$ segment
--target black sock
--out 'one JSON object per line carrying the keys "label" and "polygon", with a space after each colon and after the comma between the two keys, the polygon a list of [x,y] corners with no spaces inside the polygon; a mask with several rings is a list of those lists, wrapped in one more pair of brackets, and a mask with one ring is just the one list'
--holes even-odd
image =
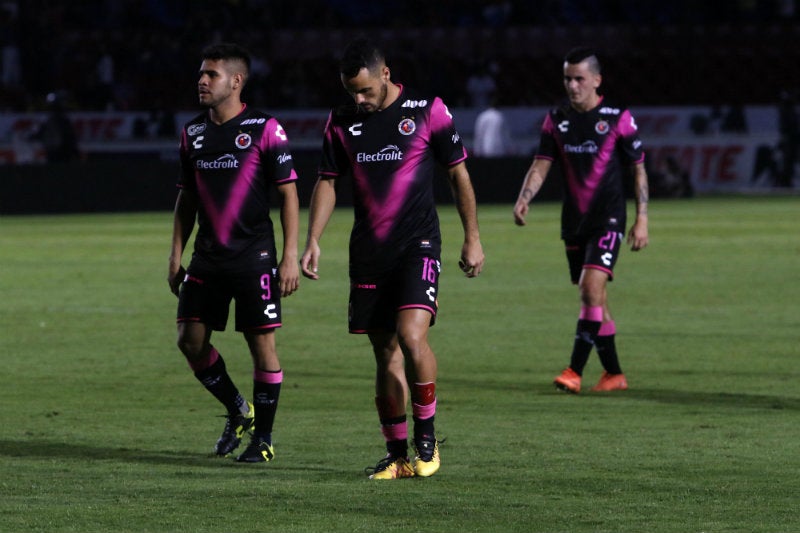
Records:
{"label": "black sock", "polygon": [[386,446],[388,454],[392,457],[408,457],[408,442],[405,440],[392,440],[386,442]]}
{"label": "black sock", "polygon": [[571,356],[570,367],[577,375],[582,375],[582,372],[587,362],[602,322],[578,319],[573,349]]}
{"label": "black sock", "polygon": [[620,374],[622,373],[615,344],[615,335],[609,335],[597,336],[595,342],[596,349],[602,365],[608,374]]}
{"label": "black sock", "polygon": [[415,442],[424,436],[431,437],[435,436],[434,420],[433,416],[426,419],[420,419],[416,417],[413,417],[414,425],[414,436]]}
{"label": "black sock", "polygon": [[254,434],[260,437],[271,444],[271,435],[279,400],[281,387],[281,383],[267,383],[258,381],[254,381],[253,400],[255,415],[255,423]]}
{"label": "black sock", "polygon": [[208,391],[224,405],[229,414],[236,414],[240,413],[240,407],[245,401],[232,381],[226,370],[226,367],[221,354],[215,363],[209,367],[194,373],[195,377],[199,380]]}

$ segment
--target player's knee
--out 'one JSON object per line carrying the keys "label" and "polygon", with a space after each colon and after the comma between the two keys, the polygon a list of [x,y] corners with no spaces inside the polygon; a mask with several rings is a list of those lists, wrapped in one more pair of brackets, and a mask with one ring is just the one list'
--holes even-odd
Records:
{"label": "player's knee", "polygon": [[202,357],[205,347],[203,341],[179,334],[177,341],[177,345],[182,354],[189,360],[196,360]]}
{"label": "player's knee", "polygon": [[422,353],[429,350],[427,342],[427,335],[423,332],[410,328],[405,330],[398,332],[398,340],[403,352],[408,355],[412,355]]}

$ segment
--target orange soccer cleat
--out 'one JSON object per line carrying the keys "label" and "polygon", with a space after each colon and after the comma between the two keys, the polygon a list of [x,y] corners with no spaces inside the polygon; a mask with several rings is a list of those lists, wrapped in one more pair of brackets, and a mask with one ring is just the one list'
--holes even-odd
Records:
{"label": "orange soccer cleat", "polygon": [[628,387],[626,379],[624,374],[611,374],[605,371],[601,375],[599,382],[589,390],[597,392],[604,392],[618,390],[626,390]]}
{"label": "orange soccer cleat", "polygon": [[581,376],[579,375],[570,368],[566,368],[561,374],[554,379],[554,383],[557,388],[563,391],[576,394],[580,392],[581,384]]}

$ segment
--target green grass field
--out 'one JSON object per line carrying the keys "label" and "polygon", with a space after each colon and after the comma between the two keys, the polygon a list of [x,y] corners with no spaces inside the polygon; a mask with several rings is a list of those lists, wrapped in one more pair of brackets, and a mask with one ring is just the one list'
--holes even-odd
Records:
{"label": "green grass field", "polygon": [[[461,236],[454,209],[441,208],[445,244],[439,321],[430,334],[440,365],[438,431],[445,438],[442,470],[433,478],[371,483],[362,472],[384,454],[373,401],[373,364],[366,338],[346,334],[346,244],[352,213],[338,210],[322,241],[321,281],[303,280],[299,293],[284,301],[284,325],[277,337],[286,377],[275,431],[276,459],[267,465],[242,465],[208,456],[223,425],[220,406],[195,380],[175,345],[175,300],[165,281],[171,224],[170,213],[0,218],[0,377],[0,532],[393,532],[800,532],[796,508],[800,485],[800,334],[798,272],[800,261],[800,197],[775,198],[709,198],[651,203],[651,245],[644,252],[623,252],[610,291],[622,363],[632,388],[624,393],[567,395],[554,390],[551,379],[567,365],[578,308],[576,289],[569,284],[558,229],[558,204],[534,203],[527,228],[513,226],[510,206],[480,206],[479,215],[487,260],[484,273],[473,281],[463,277],[456,266]],[[231,329],[214,337],[236,382],[249,394],[251,370],[243,339]],[[585,372],[587,390],[602,370],[594,354]]]}

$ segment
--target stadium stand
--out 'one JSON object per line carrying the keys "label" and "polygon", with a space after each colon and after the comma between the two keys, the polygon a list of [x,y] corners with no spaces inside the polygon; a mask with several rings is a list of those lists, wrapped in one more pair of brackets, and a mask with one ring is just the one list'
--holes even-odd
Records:
{"label": "stadium stand", "polygon": [[[61,91],[72,109],[97,110],[193,109],[195,103],[189,90],[199,50],[210,40],[237,40],[248,46],[260,60],[260,76],[250,88],[253,100],[260,105],[283,108],[328,107],[341,95],[334,76],[335,56],[346,40],[361,31],[378,32],[394,60],[395,78],[410,83],[431,82],[455,107],[467,103],[465,84],[469,72],[481,61],[494,61],[501,106],[550,104],[562,95],[557,72],[565,50],[576,44],[594,44],[602,54],[616,97],[638,105],[768,104],[776,102],[781,91],[800,88],[800,70],[791,67],[800,61],[800,21],[792,0],[733,0],[711,3],[677,0],[670,2],[645,2],[630,0],[451,0],[384,3],[355,0],[296,0],[290,3],[263,0],[83,0],[76,2],[54,2],[46,0],[7,0],[0,2],[4,76],[0,80],[0,111],[29,111],[41,109],[48,92]],[[105,49],[114,63],[110,100],[104,98],[97,67]]]}

